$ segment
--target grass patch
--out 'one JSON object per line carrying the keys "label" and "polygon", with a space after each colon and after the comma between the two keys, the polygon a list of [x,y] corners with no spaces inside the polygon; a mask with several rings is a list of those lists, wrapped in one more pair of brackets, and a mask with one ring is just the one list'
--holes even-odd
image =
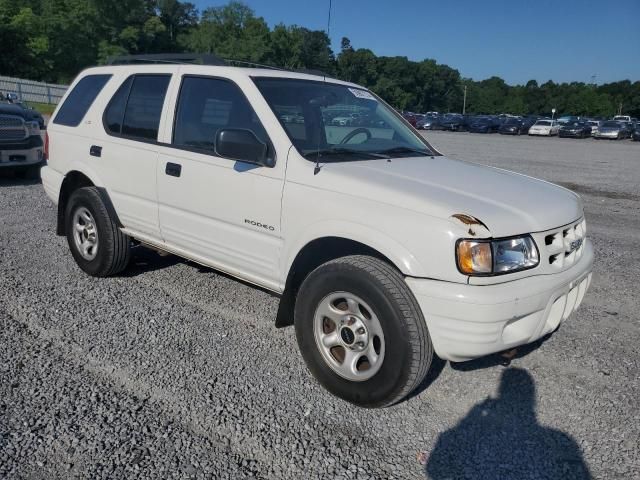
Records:
{"label": "grass patch", "polygon": [[57,105],[53,104],[48,104],[33,102],[24,102],[26,103],[42,114],[46,114],[51,115],[55,109]]}

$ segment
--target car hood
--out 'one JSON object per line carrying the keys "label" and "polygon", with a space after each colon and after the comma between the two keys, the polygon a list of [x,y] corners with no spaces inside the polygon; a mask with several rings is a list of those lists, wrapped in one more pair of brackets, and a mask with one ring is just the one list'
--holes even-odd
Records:
{"label": "car hood", "polygon": [[466,214],[481,220],[487,227],[492,237],[501,237],[547,230],[570,223],[584,215],[580,197],[571,191],[548,182],[505,170],[452,159],[443,156],[429,157],[395,158],[390,161],[376,160],[331,163],[325,164],[313,182],[315,186],[342,193],[349,192],[353,195],[363,197],[438,218],[449,219],[456,214]]}
{"label": "car hood", "polygon": [[27,112],[27,111],[18,106],[10,104],[0,104],[0,114],[5,115],[10,115],[19,116],[25,119],[29,119],[30,117]]}

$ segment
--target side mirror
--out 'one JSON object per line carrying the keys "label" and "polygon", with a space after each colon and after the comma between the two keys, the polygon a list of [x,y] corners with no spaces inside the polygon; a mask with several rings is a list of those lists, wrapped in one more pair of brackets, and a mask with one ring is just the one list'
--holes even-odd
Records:
{"label": "side mirror", "polygon": [[267,145],[257,138],[253,131],[246,129],[222,129],[217,132],[215,140],[215,151],[217,155],[239,161],[265,166],[272,167],[272,161],[267,157],[268,149]]}

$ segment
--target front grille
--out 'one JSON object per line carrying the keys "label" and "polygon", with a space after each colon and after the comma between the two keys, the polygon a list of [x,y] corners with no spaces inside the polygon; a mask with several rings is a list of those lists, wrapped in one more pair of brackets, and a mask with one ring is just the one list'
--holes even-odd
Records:
{"label": "front grille", "polygon": [[0,142],[9,142],[11,141],[22,140],[28,137],[28,132],[23,119],[19,117],[10,115],[0,115]]}
{"label": "front grille", "polygon": [[584,250],[584,245],[586,237],[586,223],[584,218],[573,224],[549,231],[543,233],[538,240],[538,247],[540,248],[541,262],[546,261],[549,266],[554,270],[562,270],[568,268],[580,259]]}

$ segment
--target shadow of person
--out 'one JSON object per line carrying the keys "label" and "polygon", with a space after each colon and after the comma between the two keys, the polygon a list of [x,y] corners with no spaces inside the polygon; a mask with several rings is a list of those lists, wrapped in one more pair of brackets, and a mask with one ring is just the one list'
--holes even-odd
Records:
{"label": "shadow of person", "polygon": [[517,368],[504,369],[501,379],[498,399],[489,398],[473,407],[466,417],[453,428],[441,434],[427,462],[426,471],[428,477],[435,480],[472,479],[519,479],[547,479],[551,480],[590,479],[590,474],[576,442],[568,435],[560,431],[542,426],[537,422],[535,408],[535,387],[533,379],[527,371]]}

